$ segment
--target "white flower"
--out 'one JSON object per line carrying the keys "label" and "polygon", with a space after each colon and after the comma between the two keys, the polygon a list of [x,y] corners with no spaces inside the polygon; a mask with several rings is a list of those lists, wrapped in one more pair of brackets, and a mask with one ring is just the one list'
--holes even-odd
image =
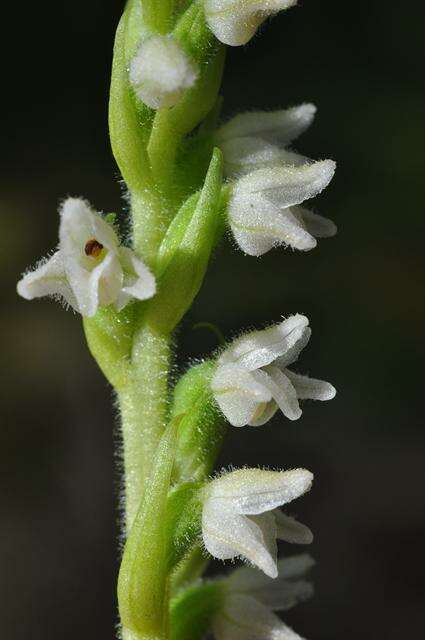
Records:
{"label": "white flower", "polygon": [[169,36],[155,35],[142,43],[130,65],[130,81],[138,97],[151,108],[156,109],[163,107],[170,107],[175,105],[186,89],[190,88],[195,82],[198,74],[196,68],[177,42]]}
{"label": "white flower", "polygon": [[305,469],[298,469],[287,471],[266,471],[259,469],[242,469],[225,474],[211,482],[205,489],[202,517],[202,536],[207,551],[216,558],[224,560],[241,556],[260,568],[265,574],[273,578],[277,577],[277,548],[276,539],[303,544],[312,542],[312,534],[308,528],[281,512],[278,508],[303,494],[311,488],[313,475]]}
{"label": "white flower", "polygon": [[261,24],[270,16],[295,5],[297,0],[205,0],[205,13],[207,22],[211,30],[218,39],[225,44],[232,46],[242,45],[248,42],[253,36]]}
{"label": "white flower", "polygon": [[270,419],[279,408],[288,419],[297,420],[302,414],[298,399],[331,400],[337,392],[331,384],[292,372],[287,367],[296,361],[301,351],[308,343],[311,333],[306,316],[297,314],[288,318],[279,324],[260,331],[253,331],[234,340],[219,357],[216,370],[211,383],[213,394],[223,414],[233,426],[261,426]]}
{"label": "white flower", "polygon": [[335,171],[335,163],[329,160],[315,162],[282,146],[287,145],[310,126],[316,111],[315,105],[303,104],[289,109],[269,113],[259,112],[240,114],[222,126],[217,133],[216,140],[223,153],[225,173],[228,178],[238,178],[232,187],[228,211],[228,219],[235,240],[245,253],[256,256],[262,255],[276,245],[288,245],[299,250],[310,250],[316,246],[316,237],[331,237],[337,232],[333,222],[299,206],[304,201],[320,193],[330,181]]}
{"label": "white flower", "polygon": [[27,300],[45,296],[60,296],[79,313],[89,317],[96,314],[98,307],[114,304],[119,311],[132,299],[144,300],[153,296],[156,288],[154,276],[133,251],[119,244],[119,240],[113,228],[97,213],[92,211],[88,203],[82,199],[68,198],[63,204],[60,211],[59,247],[52,257],[44,261],[34,270],[26,274],[19,282],[17,288],[19,294]]}
{"label": "white flower", "polygon": [[309,250],[315,247],[317,243],[315,237],[327,237],[336,234],[336,228],[333,222],[298,206],[303,202],[319,194],[329,183],[335,171],[335,163],[330,159],[297,166],[274,166],[255,170],[236,181],[232,188],[228,209],[228,219],[234,237],[241,250],[250,255],[259,256],[278,245],[288,245],[300,250]]}
{"label": "white flower", "polygon": [[317,108],[311,104],[303,104],[288,109],[271,112],[249,112],[238,115],[218,129],[216,136],[216,140],[223,154],[225,175],[229,178],[239,177],[248,174],[257,169],[286,165],[298,166],[312,162],[306,157],[284,148],[309,127],[313,120]]}
{"label": "white flower", "polygon": [[272,580],[254,569],[246,567],[237,568],[224,582],[225,590],[223,606],[213,620],[213,632],[216,640],[301,640],[299,636],[283,623],[273,612],[287,610],[310,597],[313,592],[312,584],[301,577],[313,566],[314,562],[311,557],[306,554],[280,559],[278,563],[279,578]]}

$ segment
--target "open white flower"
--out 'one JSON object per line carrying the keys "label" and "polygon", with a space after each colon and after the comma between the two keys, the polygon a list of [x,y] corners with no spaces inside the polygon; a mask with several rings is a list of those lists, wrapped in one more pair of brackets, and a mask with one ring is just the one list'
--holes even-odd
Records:
{"label": "open white flower", "polygon": [[121,246],[113,227],[104,220],[101,215],[91,209],[88,203],[82,199],[68,198],[60,208],[59,249],[48,259],[44,261],[34,270],[26,274],[19,282],[17,288],[19,294],[27,300],[45,296],[60,296],[78,312],[87,317],[94,316],[99,307],[114,304],[119,311],[132,299],[144,300],[153,296],[156,289],[155,278],[146,266],[129,248]]}
{"label": "open white flower", "polygon": [[336,390],[330,383],[293,373],[287,367],[295,362],[302,350],[307,344],[311,335],[308,318],[298,314],[264,330],[250,332],[234,340],[223,352],[218,359],[217,367],[211,383],[212,392],[223,414],[233,426],[259,426],[267,422],[279,408],[286,417],[292,420],[298,419],[302,413],[299,404],[301,399],[330,400],[335,396]]}
{"label": "open white flower", "polygon": [[285,164],[296,166],[311,162],[308,158],[288,150],[284,148],[308,128],[313,121],[317,108],[311,104],[302,104],[298,106],[272,112],[255,111],[239,114],[220,127],[216,135],[216,140],[223,153],[225,174],[230,178],[247,174],[257,169],[270,167]]}
{"label": "open white flower", "polygon": [[190,88],[195,82],[198,74],[195,66],[177,42],[171,37],[167,36],[155,35],[143,42],[131,62],[130,67],[130,81],[137,95],[145,104],[154,109],[158,109],[162,107],[170,107],[176,104],[186,89]]}
{"label": "open white flower", "polygon": [[278,508],[300,496],[310,489],[312,483],[313,475],[305,469],[298,469],[287,471],[266,471],[259,469],[243,469],[224,474],[211,482],[205,489],[202,517],[202,536],[207,551],[216,558],[224,560],[241,556],[260,568],[265,574],[273,578],[277,577],[277,539],[300,544],[309,544],[312,540],[312,534],[308,528],[281,512]]}
{"label": "open white flower", "polygon": [[238,46],[247,43],[254,35],[260,25],[270,16],[295,5],[298,0],[205,0],[205,13],[207,22],[211,30],[218,39],[225,44],[232,46]]}
{"label": "open white flower", "polygon": [[213,620],[213,632],[216,640],[301,640],[299,636],[288,627],[272,612],[287,610],[312,596],[314,586],[303,578],[304,574],[313,566],[314,562],[311,557],[306,554],[281,559],[278,563],[279,578],[273,580],[265,576],[254,569],[247,567],[241,567],[232,572],[228,578],[224,580],[225,595],[223,602],[223,606]]}
{"label": "open white flower", "polygon": [[294,166],[273,166],[255,170],[237,180],[232,188],[228,209],[228,220],[234,237],[241,250],[250,255],[259,256],[279,245],[287,245],[299,250],[309,250],[317,246],[316,237],[328,237],[336,234],[336,228],[333,222],[298,206],[305,201],[319,194],[329,183],[335,171],[335,164],[331,159]]}

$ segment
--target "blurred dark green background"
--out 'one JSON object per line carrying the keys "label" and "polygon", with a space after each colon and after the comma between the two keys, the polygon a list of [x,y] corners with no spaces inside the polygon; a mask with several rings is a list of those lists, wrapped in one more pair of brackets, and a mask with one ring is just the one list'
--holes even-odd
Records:
{"label": "blurred dark green background", "polygon": [[[180,332],[179,365],[216,347],[214,335],[191,328],[198,321],[216,322],[228,336],[244,327],[259,326],[294,312],[307,313],[313,326],[313,339],[298,369],[332,381],[340,392],[332,404],[306,404],[302,420],[292,424],[279,417],[263,429],[231,430],[221,463],[308,467],[317,474],[313,492],[295,505],[296,512],[317,534],[311,551],[317,560],[315,599],[288,613],[285,619],[310,640],[404,639],[422,636],[424,625],[422,602],[424,559],[423,388],[420,365],[423,348],[422,280],[424,131],[423,126],[423,2],[371,1],[361,4],[303,0],[300,7],[279,16],[248,47],[230,50],[223,90],[226,116],[248,108],[275,108],[312,100],[320,108],[315,126],[301,138],[296,148],[314,158],[335,157],[339,167],[331,187],[313,204],[339,224],[339,235],[307,255],[279,250],[259,259],[245,257],[226,242],[216,254],[204,288]],[[115,622],[116,512],[113,441],[115,412],[110,406],[111,392],[84,348],[80,319],[48,301],[27,303],[17,298],[14,286],[21,272],[57,244],[57,200],[68,194],[85,196],[99,209],[115,210],[121,206],[117,171],[108,146],[106,107],[113,35],[122,4],[102,1],[19,3],[3,21],[1,221],[2,346],[1,515],[0,627],[3,640],[110,640]]]}

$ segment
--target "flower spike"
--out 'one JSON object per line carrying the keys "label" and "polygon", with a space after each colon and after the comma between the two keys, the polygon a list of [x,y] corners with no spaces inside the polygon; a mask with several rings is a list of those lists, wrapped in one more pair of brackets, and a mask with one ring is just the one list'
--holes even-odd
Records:
{"label": "flower spike", "polygon": [[297,360],[299,355],[310,339],[311,333],[308,318],[299,314],[290,317],[279,324],[264,330],[250,332],[233,341],[218,358],[217,367],[211,385],[214,397],[224,415],[233,426],[259,426],[264,424],[280,409],[289,420],[297,420],[302,414],[298,400],[302,399],[329,400],[335,396],[336,389],[329,383],[297,374],[286,368]]}
{"label": "flower spike", "polygon": [[19,295],[29,300],[46,296],[60,296],[82,316],[90,317],[95,315],[98,308],[112,304],[120,311],[131,299],[143,300],[154,296],[156,288],[154,276],[139,258],[129,248],[121,246],[114,229],[101,215],[93,211],[85,200],[76,198],[67,198],[60,209],[59,248],[51,257],[44,261],[34,270],[26,274],[19,282],[17,288]]}
{"label": "flower spike", "polygon": [[[205,547],[214,557],[224,560],[241,556],[260,568],[266,574],[274,579],[278,574],[276,559],[277,551],[276,538],[306,545],[312,541],[312,535],[309,529],[292,519],[287,533],[284,525],[276,524],[281,514],[278,508],[309,491],[314,475],[304,469],[276,472],[257,469],[242,469],[225,474],[212,481],[205,490],[202,517],[202,533]],[[299,527],[298,536],[293,532]]]}

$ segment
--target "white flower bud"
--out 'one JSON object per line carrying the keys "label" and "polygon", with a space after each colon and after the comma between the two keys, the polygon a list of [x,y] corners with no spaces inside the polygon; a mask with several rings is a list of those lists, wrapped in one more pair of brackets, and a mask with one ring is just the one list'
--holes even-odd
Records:
{"label": "white flower bud", "polygon": [[131,62],[129,75],[131,83],[137,95],[145,104],[154,109],[174,106],[186,89],[190,88],[195,82],[198,74],[195,66],[180,46],[172,37],[156,35],[143,42]]}
{"label": "white flower bud", "polygon": [[268,17],[277,13],[282,10],[287,9],[295,5],[298,0],[205,0],[205,13],[207,22],[211,30],[218,39],[225,44],[232,46],[236,46],[246,44],[253,36],[259,27]]}

